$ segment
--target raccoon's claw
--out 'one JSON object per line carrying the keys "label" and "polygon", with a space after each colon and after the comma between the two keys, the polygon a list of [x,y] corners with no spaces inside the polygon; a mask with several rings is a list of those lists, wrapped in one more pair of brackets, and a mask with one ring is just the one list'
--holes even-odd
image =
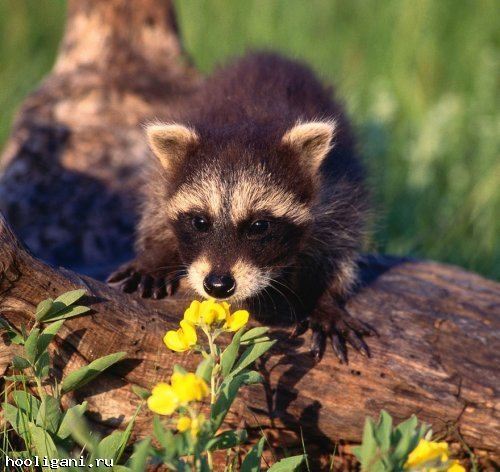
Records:
{"label": "raccoon's claw", "polygon": [[127,278],[131,274],[133,270],[132,267],[128,266],[126,267],[121,267],[111,274],[110,274],[106,280],[106,283],[110,284],[119,282]]}
{"label": "raccoon's claw", "polygon": [[295,325],[293,330],[290,335],[290,338],[296,338],[300,336],[306,332],[309,328],[309,321],[310,320],[307,319],[300,321]]}
{"label": "raccoon's claw", "polygon": [[323,330],[315,330],[313,329],[310,348],[310,352],[316,362],[318,362],[322,359],[325,349],[326,345],[326,341],[327,335]]}
{"label": "raccoon's claw", "polygon": [[139,283],[140,281],[140,277],[139,273],[135,272],[132,272],[131,274],[124,279],[119,283],[119,287],[123,292],[128,293],[132,293],[136,291]]}
{"label": "raccoon's claw", "polygon": [[341,364],[347,364],[348,360],[347,355],[347,348],[345,340],[340,334],[335,332],[331,334],[330,338],[331,340],[332,347],[339,360]]}
{"label": "raccoon's claw", "polygon": [[147,298],[151,297],[154,279],[149,275],[143,275],[140,280],[139,284],[138,285],[138,291],[139,295],[143,298]]}
{"label": "raccoon's claw", "polygon": [[376,331],[368,325],[351,317],[349,313],[338,306],[333,316],[319,318],[313,314],[309,323],[312,331],[311,354],[317,362],[321,360],[323,354],[326,346],[327,339],[329,339],[333,349],[341,364],[348,364],[347,344],[351,345],[354,349],[366,357],[371,357],[369,348],[362,336],[379,335]]}
{"label": "raccoon's claw", "polygon": [[120,268],[109,276],[107,280],[108,284],[114,285],[120,290],[126,293],[130,293],[137,292],[141,298],[146,298],[161,299],[174,294],[177,290],[179,286],[179,273],[171,273],[158,275],[154,275],[147,273],[143,273],[135,268],[131,263]]}

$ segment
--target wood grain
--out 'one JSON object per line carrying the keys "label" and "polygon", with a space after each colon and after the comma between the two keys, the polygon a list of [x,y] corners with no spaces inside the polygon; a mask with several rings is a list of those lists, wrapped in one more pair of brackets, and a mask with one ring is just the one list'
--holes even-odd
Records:
{"label": "wood grain", "polygon": [[[259,366],[267,381],[266,385],[249,388],[234,413],[230,423],[237,424],[243,419],[251,428],[266,427],[279,444],[298,445],[301,428],[308,442],[318,441],[331,445],[337,440],[360,441],[365,415],[377,416],[383,408],[400,420],[414,413],[452,439],[458,432],[470,446],[499,453],[498,434],[500,430],[499,397],[500,356],[500,285],[461,269],[431,262],[408,261],[389,258],[370,258],[361,265],[366,277],[365,285],[347,305],[352,314],[376,327],[380,337],[369,339],[373,357],[368,360],[351,350],[349,365],[340,365],[330,348],[317,366],[308,353],[308,336],[290,340],[288,329],[278,328],[272,332],[279,340],[276,350]],[[56,366],[66,373],[102,355],[121,350],[128,351],[127,360],[79,394],[89,400],[95,421],[114,427],[120,425],[131,416],[139,401],[131,391],[131,384],[150,388],[157,382],[168,377],[175,362],[192,369],[200,359],[192,354],[176,354],[168,351],[162,343],[162,333],[176,326],[188,300],[180,296],[170,300],[154,302],[123,294],[93,279],[65,270],[56,270],[36,259],[23,249],[2,218],[0,224],[0,294],[0,314],[17,327],[30,322],[35,306],[40,300],[77,287],[85,288],[89,294],[88,302],[93,309],[92,314],[68,321],[57,344]],[[145,413],[138,422],[137,431],[141,436],[150,430],[150,417]],[[11,347],[3,344],[0,349],[3,373],[12,354]]]}

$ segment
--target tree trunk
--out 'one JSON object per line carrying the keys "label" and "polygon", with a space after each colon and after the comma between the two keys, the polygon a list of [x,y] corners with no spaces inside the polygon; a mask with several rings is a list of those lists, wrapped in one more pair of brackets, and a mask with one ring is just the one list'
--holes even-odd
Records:
{"label": "tree trunk", "polygon": [[0,209],[32,251],[43,260],[101,278],[105,276],[122,261],[132,258],[132,238],[136,215],[136,196],[140,183],[140,171],[148,155],[141,125],[150,120],[168,119],[184,97],[193,91],[200,80],[182,53],[171,2],[166,0],[75,0],[69,2],[67,26],[54,69],[35,92],[27,98],[21,109],[0,164],[3,174],[0,178]]}
{"label": "tree trunk", "polygon": [[[54,70],[23,105],[1,163],[0,209],[36,257],[30,254],[0,217],[0,314],[16,326],[31,321],[36,304],[41,300],[80,286],[88,291],[93,314],[67,321],[56,344],[56,365],[66,373],[108,352],[127,351],[128,358],[78,394],[88,399],[95,423],[115,427],[127,420],[139,402],[129,387],[136,384],[150,389],[157,381],[167,378],[175,362],[191,368],[199,361],[192,355],[171,354],[162,344],[161,334],[175,326],[188,300],[178,297],[160,302],[146,301],[116,291],[88,276],[101,277],[130,255],[135,220],[138,173],[148,155],[140,124],[152,118],[168,118],[184,98],[195,90],[200,80],[187,64],[178,39],[171,3],[165,0],[70,0],[67,28]],[[350,365],[340,365],[330,349],[319,365],[314,365],[307,351],[309,336],[289,340],[287,329],[275,329],[273,335],[281,339],[273,353],[259,366],[266,378],[266,385],[249,388],[229,420],[234,425],[243,418],[252,427],[263,426],[280,446],[300,444],[301,429],[307,446],[320,445],[326,454],[337,441],[359,442],[366,414],[376,416],[383,407],[400,420],[414,413],[453,439],[460,434],[468,445],[499,454],[500,408],[499,394],[500,354],[500,285],[457,268],[439,264],[387,258],[368,258],[361,266],[365,284],[347,305],[352,314],[376,327],[381,337],[368,340],[373,356],[369,361],[350,351]],[[1,343],[0,367],[3,374],[16,347]],[[150,417],[144,412],[137,424],[137,433],[142,436],[151,432]],[[62,265],[74,271],[52,268],[40,259],[55,265]]]}

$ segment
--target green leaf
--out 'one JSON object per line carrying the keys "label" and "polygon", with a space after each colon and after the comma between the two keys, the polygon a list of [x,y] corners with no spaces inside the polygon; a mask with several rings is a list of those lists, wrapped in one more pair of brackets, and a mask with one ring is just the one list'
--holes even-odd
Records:
{"label": "green leaf", "polygon": [[221,356],[221,360],[220,362],[221,368],[221,372],[224,379],[230,372],[233,367],[237,357],[240,346],[240,340],[243,333],[244,327],[235,334],[231,342],[223,352]]}
{"label": "green leaf", "polygon": [[114,432],[102,439],[99,443],[97,449],[96,457],[100,458],[113,459],[113,462],[115,462],[124,442],[126,443],[124,432],[120,431],[114,431]]}
{"label": "green leaf", "polygon": [[144,472],[146,469],[149,452],[150,444],[150,439],[145,439],[140,442],[135,444],[134,448],[134,452],[130,460],[130,469],[134,472]]}
{"label": "green leaf", "polygon": [[362,450],[362,446],[360,445],[361,446],[356,446],[352,448],[352,451],[354,455],[361,464]]}
{"label": "green leaf", "polygon": [[36,377],[42,379],[48,376],[50,367],[50,357],[49,353],[45,350],[38,358],[38,359],[35,364],[35,373]]}
{"label": "green leaf", "polygon": [[418,423],[417,417],[413,414],[409,419],[399,424],[395,429],[393,437],[393,442],[394,450],[392,455],[395,461],[400,464],[404,462],[411,451],[417,446],[419,439],[416,430]]}
{"label": "green leaf", "polygon": [[135,419],[140,411],[141,407],[140,405],[131,419],[128,424],[126,428],[122,433],[121,443],[116,453],[114,463],[118,462],[121,458],[129,440],[131,436],[132,430],[135,423]]}
{"label": "green leaf", "polygon": [[65,319],[80,315],[89,311],[90,311],[90,308],[83,306],[75,306],[75,303],[85,295],[85,290],[81,289],[74,290],[64,293],[54,300],[50,299],[45,300],[38,305],[36,313],[36,320],[44,322]]}
{"label": "green leaf", "polygon": [[38,337],[41,331],[37,328],[34,328],[30,333],[27,338],[24,345],[26,357],[32,363],[34,363],[38,355],[37,346],[38,348]]}
{"label": "green leaf", "polygon": [[[263,378],[261,374],[256,371],[245,371],[244,374],[245,375],[243,384],[244,383],[246,385],[250,385],[254,384],[261,383],[263,382]],[[242,374],[239,375],[243,375],[243,372]]]}
{"label": "green leaf", "polygon": [[13,327],[5,320],[1,318],[0,319],[0,328],[4,329],[6,331],[7,337],[11,343],[15,344],[20,345],[24,344],[24,339],[21,333],[18,331]]}
{"label": "green leaf", "polygon": [[13,400],[16,404],[28,417],[30,421],[34,421],[38,413],[41,401],[35,397],[31,394],[26,391],[22,390],[17,390],[12,393]]}
{"label": "green leaf", "polygon": [[3,403],[2,407],[5,420],[9,423],[18,435],[23,438],[25,442],[29,443],[29,433],[28,426],[30,422],[28,416],[21,409],[17,408],[13,405],[7,403]]}
{"label": "green leaf", "polygon": [[28,376],[22,375],[14,375],[10,376],[5,376],[4,375],[3,380],[11,381],[12,382],[29,383],[30,379]]}
{"label": "green leaf", "polygon": [[360,462],[362,466],[362,470],[371,470],[370,467],[374,466],[374,461],[376,460],[377,444],[375,437],[373,420],[370,418],[366,418],[363,432],[362,443],[360,448],[357,457]]}
{"label": "green leaf", "polygon": [[143,400],[147,400],[151,395],[151,393],[150,391],[146,389],[136,385],[132,385],[131,389],[133,393]]}
{"label": "green leaf", "polygon": [[228,449],[236,446],[243,443],[247,440],[248,436],[246,430],[239,430],[233,431],[232,430],[221,433],[208,441],[206,448],[212,451],[220,449]]}
{"label": "green leaf", "polygon": [[[73,411],[67,421],[70,422],[71,430],[71,435],[74,440],[81,446],[89,451],[93,454],[96,452],[98,443],[98,438],[94,432],[90,430],[82,414],[80,416],[78,411]],[[67,413],[71,412],[69,409]]]}
{"label": "green leaf", "polygon": [[44,300],[39,303],[36,309],[35,316],[36,320],[40,321],[42,319],[50,312],[53,307],[54,300],[50,298],[45,300]]}
{"label": "green leaf", "polygon": [[299,455],[285,458],[276,463],[268,469],[268,472],[293,472],[298,471],[302,469],[301,465],[302,465],[305,459],[306,455]]}
{"label": "green leaf", "polygon": [[[49,433],[40,427],[30,422],[29,427],[29,432],[32,442],[35,447],[36,452],[39,457],[57,458],[59,455],[56,447]],[[51,470],[47,467],[42,470]]]}
{"label": "green leaf", "polygon": [[22,357],[16,355],[13,357],[12,364],[14,368],[15,369],[21,371],[27,368],[31,365],[29,361],[26,359]]}
{"label": "green leaf", "polygon": [[272,339],[268,336],[261,336],[263,337],[256,338],[249,341],[241,341],[240,345],[243,346],[248,346],[265,342],[269,341]]}
{"label": "green leaf", "polygon": [[252,345],[249,346],[241,356],[231,373],[231,377],[237,374],[247,367],[251,365],[260,357],[268,351],[276,342],[276,340],[272,340]]}
{"label": "green leaf", "polygon": [[254,378],[254,375],[247,372],[245,372],[233,377],[234,376],[229,377],[223,381],[217,393],[217,397],[216,401],[212,407],[211,412],[212,426],[214,432],[218,430],[230,408],[241,386]]}
{"label": "green leaf", "polygon": [[120,459],[130,438],[137,414],[139,413],[140,406],[136,411],[133,417],[132,417],[124,431],[115,431],[101,440],[97,448],[95,456],[97,458],[113,459],[113,463],[117,463]]}
{"label": "green leaf", "polygon": [[86,313],[92,310],[88,307],[82,306],[75,306],[73,307],[69,307],[59,310],[54,314],[50,314],[43,320],[44,322],[53,321],[64,320],[78,316]]}
{"label": "green leaf", "polygon": [[64,293],[54,300],[55,303],[60,302],[66,305],[67,306],[73,305],[74,304],[83,297],[86,293],[87,292],[83,289],[78,289],[70,291]]}
{"label": "green leaf", "polygon": [[187,372],[185,368],[180,365],[176,364],[173,367],[173,372],[175,373],[179,373],[184,375],[188,373]]}
{"label": "green leaf", "polygon": [[214,365],[214,363],[213,358],[209,357],[204,359],[203,359],[198,366],[196,371],[196,375],[202,378],[207,382],[209,383]]}
{"label": "green leaf", "polygon": [[387,453],[391,445],[392,425],[392,416],[383,409],[380,414],[380,418],[375,431],[375,437],[383,453]]}
{"label": "green leaf", "polygon": [[63,380],[61,387],[61,392],[64,393],[80,388],[111,366],[125,357],[126,353],[124,352],[118,352],[100,358],[90,363],[90,364],[68,374]]}
{"label": "green leaf", "polygon": [[264,446],[265,438],[266,437],[262,437],[259,441],[247,454],[240,468],[240,472],[259,472],[261,468],[260,467],[261,458]]}
{"label": "green leaf", "polygon": [[82,418],[87,408],[87,402],[85,401],[81,404],[75,405],[67,410],[64,415],[60,424],[59,428],[57,432],[57,436],[62,440],[66,439],[72,434],[73,426],[78,419]]}
{"label": "green leaf", "polygon": [[263,336],[269,331],[269,328],[265,327],[256,327],[247,331],[242,335],[240,340],[243,344],[243,342],[248,342],[254,340]]}
{"label": "green leaf", "polygon": [[49,432],[54,434],[58,431],[59,425],[62,419],[62,414],[59,402],[57,399],[49,395],[43,397],[36,419],[36,425],[41,427],[45,430]]}
{"label": "green leaf", "polygon": [[155,415],[153,421],[153,428],[155,437],[161,445],[165,450],[166,457],[164,458],[168,461],[172,459],[176,454],[177,451],[174,436],[170,430],[166,430],[163,426],[158,415]]}
{"label": "green leaf", "polygon": [[37,349],[38,353],[42,354],[46,350],[50,343],[54,338],[57,333],[64,322],[64,320],[60,320],[49,325],[43,330],[38,339],[38,344]]}

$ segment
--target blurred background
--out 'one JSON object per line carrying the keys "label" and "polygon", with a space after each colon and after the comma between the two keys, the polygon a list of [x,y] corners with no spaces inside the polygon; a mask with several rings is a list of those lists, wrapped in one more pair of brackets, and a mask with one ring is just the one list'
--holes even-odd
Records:
{"label": "blurred background", "polygon": [[[500,279],[500,109],[498,97],[500,25],[500,3],[496,0],[307,0],[177,0],[176,5],[185,46],[199,69],[207,73],[219,62],[252,47],[274,49],[309,62],[323,79],[336,85],[338,95],[344,102],[357,131],[361,151],[369,170],[377,215],[368,250],[433,259],[457,264],[496,279]],[[0,148],[5,141],[16,109],[26,94],[33,89],[52,65],[63,29],[66,3],[62,0],[1,0],[0,8]]]}

